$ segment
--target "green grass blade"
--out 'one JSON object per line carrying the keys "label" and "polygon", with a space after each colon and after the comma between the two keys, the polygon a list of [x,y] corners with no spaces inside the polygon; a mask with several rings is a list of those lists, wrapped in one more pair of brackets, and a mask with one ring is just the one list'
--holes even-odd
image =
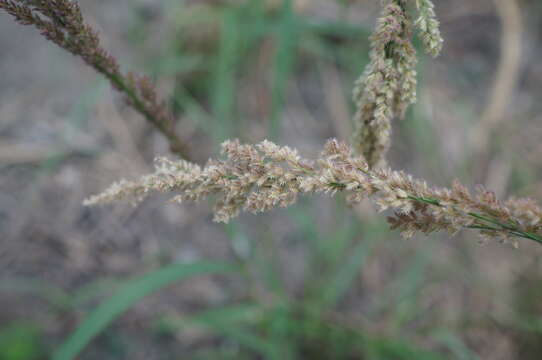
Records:
{"label": "green grass blade", "polygon": [[355,248],[351,250],[351,254],[333,277],[323,292],[323,303],[328,306],[335,305],[340,298],[347,292],[351,285],[356,279],[365,260],[370,253],[372,242],[370,241],[364,241],[358,244],[357,244]]}
{"label": "green grass blade", "polygon": [[280,114],[282,110],[286,91],[287,83],[295,63],[300,29],[297,18],[294,12],[293,7],[292,0],[283,0],[281,20],[278,24],[276,43],[277,48],[273,66],[272,103],[272,109],[271,118],[269,126],[269,137],[276,140],[280,134]]}
{"label": "green grass blade", "polygon": [[438,331],[432,336],[435,340],[452,353],[454,359],[461,360],[480,360],[480,358],[472,351],[468,348],[461,338],[453,333],[449,330],[445,329]]}
{"label": "green grass blade", "polygon": [[178,331],[195,325],[204,327],[216,334],[224,337],[235,342],[245,348],[255,352],[266,359],[280,359],[281,347],[271,341],[264,336],[256,332],[253,327],[264,315],[265,309],[259,305],[250,303],[238,304],[205,311],[197,315],[185,318],[168,318],[163,320],[162,326],[166,329],[172,331]]}
{"label": "green grass blade", "polygon": [[235,90],[237,82],[236,78],[240,57],[239,51],[241,38],[239,21],[239,17],[236,8],[228,8],[224,10],[221,21],[219,50],[217,55],[216,72],[212,97],[213,105],[213,111],[217,121],[215,125],[215,139],[219,143],[235,134],[234,114],[235,110]]}
{"label": "green grass blade", "polygon": [[413,359],[420,360],[443,360],[446,358],[439,353],[424,349],[419,347],[407,340],[388,338],[375,338],[371,339],[367,339],[365,343],[365,355],[364,359],[373,360],[391,359],[398,360],[409,360]]}
{"label": "green grass blade", "polygon": [[68,360],[72,359],[95,337],[125,311],[144,297],[157,291],[183,278],[210,273],[220,273],[233,270],[233,266],[221,263],[196,263],[192,264],[177,264],[164,267],[149,273],[130,281],[124,286],[113,296],[108,299],[92,312],[83,322],[60,347],[54,354],[52,360]]}

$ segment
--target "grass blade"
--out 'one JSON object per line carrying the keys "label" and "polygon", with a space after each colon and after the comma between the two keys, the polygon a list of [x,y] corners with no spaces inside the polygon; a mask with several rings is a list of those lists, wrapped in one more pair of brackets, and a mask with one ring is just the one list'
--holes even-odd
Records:
{"label": "grass blade", "polygon": [[113,296],[108,299],[92,312],[83,322],[60,347],[54,354],[52,360],[68,360],[72,359],[95,337],[125,311],[141,299],[150,294],[183,278],[210,273],[219,273],[233,270],[233,266],[221,263],[196,263],[192,264],[177,264],[164,267],[149,273],[130,281],[124,286]]}
{"label": "grass blade", "polygon": [[255,352],[260,356],[266,359],[280,359],[281,347],[268,339],[263,335],[254,330],[254,325],[261,321],[266,309],[258,304],[246,303],[227,306],[202,312],[202,313],[186,318],[170,318],[164,319],[161,325],[167,330],[176,332],[195,325],[204,327],[216,334],[224,337],[235,342],[245,348]]}
{"label": "grass blade", "polygon": [[234,121],[235,103],[235,90],[237,82],[237,74],[240,57],[239,53],[241,37],[238,13],[235,8],[229,8],[224,11],[221,21],[219,50],[217,56],[216,72],[214,84],[213,97],[213,111],[217,121],[215,125],[215,137],[218,143],[234,136],[236,128]]}
{"label": "grass blade", "polygon": [[272,103],[272,110],[269,129],[269,137],[276,140],[280,134],[280,116],[284,103],[284,99],[287,88],[287,82],[295,64],[300,28],[297,18],[294,12],[292,0],[283,0],[282,12],[280,21],[277,26],[276,45],[277,47],[273,65]]}
{"label": "grass blade", "polygon": [[328,285],[323,292],[323,303],[327,306],[335,305],[340,298],[346,293],[359,274],[362,266],[370,253],[372,242],[370,241],[364,241],[355,246],[355,248],[351,250],[351,255],[346,260],[342,266],[340,266],[337,272],[328,284]]}

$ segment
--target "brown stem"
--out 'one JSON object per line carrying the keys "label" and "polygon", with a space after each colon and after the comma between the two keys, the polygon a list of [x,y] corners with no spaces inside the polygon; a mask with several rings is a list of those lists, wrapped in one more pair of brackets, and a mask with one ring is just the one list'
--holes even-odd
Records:
{"label": "brown stem", "polygon": [[67,0],[59,0],[51,1],[37,0],[28,2],[21,0],[0,0],[0,8],[15,18],[16,22],[25,25],[31,25],[39,30],[40,34],[60,47],[79,57],[88,65],[107,78],[112,86],[125,96],[126,102],[144,117],[154,127],[165,136],[169,143],[171,151],[186,159],[190,159],[186,146],[173,129],[173,121],[165,104],[157,100],[156,90],[146,78],[123,74],[119,68],[118,61],[104,50],[100,45],[100,40],[96,32],[89,25],[85,23],[77,3]]}

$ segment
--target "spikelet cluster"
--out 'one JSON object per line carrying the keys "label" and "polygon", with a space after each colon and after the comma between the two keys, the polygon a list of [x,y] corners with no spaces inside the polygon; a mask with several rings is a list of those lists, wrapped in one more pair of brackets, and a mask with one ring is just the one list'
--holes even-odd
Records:
{"label": "spikelet cluster", "polygon": [[353,94],[357,109],[354,119],[356,128],[353,143],[360,154],[364,155],[371,167],[383,164],[384,157],[390,145],[391,121],[394,114],[403,115],[409,105],[416,101],[416,72],[415,67],[417,62],[416,53],[411,41],[413,23],[406,9],[405,1],[400,0],[387,3],[384,7],[375,32],[371,38],[371,48],[370,61],[363,75],[356,82]]}
{"label": "spikelet cluster", "polygon": [[391,122],[394,117],[404,117],[406,111],[410,105],[416,102],[417,75],[416,70],[417,61],[416,52],[412,44],[413,28],[417,28],[424,44],[426,51],[434,56],[438,55],[442,47],[442,40],[433,5],[430,0],[417,0],[418,19],[413,23],[411,16],[407,10],[408,0],[389,0],[384,2],[384,6],[375,31],[371,38],[371,48],[370,61],[361,77],[356,82],[353,93],[353,98],[357,109],[354,119],[355,128],[353,140],[353,145],[357,152],[365,156],[369,165],[373,167],[385,164],[385,156],[390,146]]}
{"label": "spikelet cluster", "polygon": [[114,184],[104,192],[86,199],[85,205],[103,204],[122,199],[131,199],[137,203],[153,192],[173,193],[172,202],[200,201],[211,196],[217,196],[214,211],[214,221],[226,222],[235,217],[243,210],[254,213],[263,212],[278,207],[285,207],[295,203],[301,194],[325,193],[333,195],[340,192],[345,193],[349,202],[356,203],[370,197],[383,210],[391,209],[395,214],[388,219],[393,228],[398,228],[406,238],[418,232],[427,233],[443,230],[453,234],[465,228],[479,229],[481,235],[506,241],[520,237],[542,242],[542,210],[533,201],[513,199],[505,202],[498,201],[493,193],[481,188],[473,195],[462,185],[456,182],[449,190],[429,187],[424,181],[417,180],[402,172],[385,168],[371,169],[363,156],[355,155],[350,147],[335,140],[328,141],[320,157],[313,161],[300,157],[296,150],[265,141],[255,145],[247,145],[236,140],[223,143],[222,148],[225,159],[211,160],[203,167],[184,161],[157,160],[155,173],[143,177],[136,181],[121,181]]}
{"label": "spikelet cluster", "polygon": [[418,28],[420,36],[424,44],[426,52],[436,58],[441,52],[443,45],[443,39],[440,32],[439,26],[439,22],[436,17],[433,4],[431,0],[416,0],[416,3],[419,14],[419,16],[415,22],[415,26]]}

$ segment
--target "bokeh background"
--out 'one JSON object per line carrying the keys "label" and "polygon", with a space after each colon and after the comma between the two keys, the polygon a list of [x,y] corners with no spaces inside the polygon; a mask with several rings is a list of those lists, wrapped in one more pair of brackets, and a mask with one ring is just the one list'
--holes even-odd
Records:
{"label": "bokeh background", "polygon": [[[86,347],[78,359],[540,359],[542,355],[542,248],[522,239],[519,249],[493,242],[480,244],[475,233],[466,231],[452,238],[444,233],[403,240],[369,204],[350,210],[342,197],[305,198],[295,206],[258,216],[244,215],[229,225],[213,224],[210,204],[176,206],[157,195],[136,208],[124,203],[95,209],[81,206],[83,199],[122,177],[131,178],[152,171],[152,158],[168,154],[166,141],[112,91],[107,82],[80,61],[43,39],[34,29],[17,25],[5,13],[0,15],[0,360],[47,359],[100,303],[119,294],[130,280],[174,263],[234,263],[239,270],[181,280],[146,297],[119,316]],[[178,119],[177,129],[199,163],[217,154],[220,142],[233,136],[252,143],[266,138],[298,148],[304,156],[315,157],[328,137],[349,140],[353,110],[350,89],[368,61],[368,38],[378,16],[379,2],[360,0],[163,0],[80,1],[87,21],[99,30],[103,44],[126,68],[150,74]],[[501,196],[542,197],[542,61],[542,2],[535,0],[436,0],[445,42],[443,54],[435,60],[419,53],[419,100],[404,120],[395,122],[390,165],[445,187],[455,178],[470,186],[485,184]]]}

